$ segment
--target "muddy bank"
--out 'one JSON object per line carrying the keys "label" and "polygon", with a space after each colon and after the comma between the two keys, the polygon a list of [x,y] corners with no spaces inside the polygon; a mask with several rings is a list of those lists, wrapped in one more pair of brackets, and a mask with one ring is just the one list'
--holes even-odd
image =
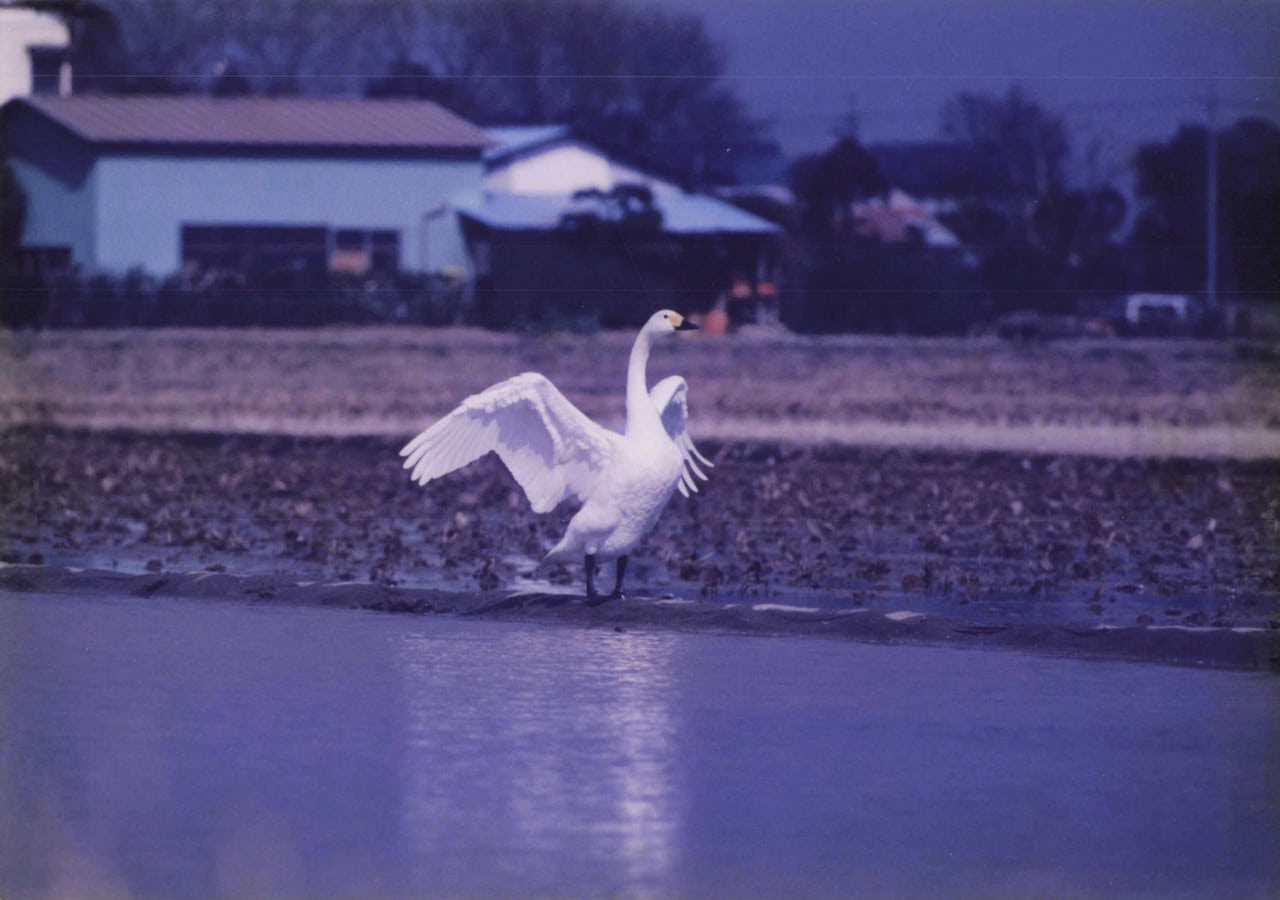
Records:
{"label": "muddy bank", "polygon": [[448,615],[614,629],[659,629],[764,636],[798,636],[891,644],[920,644],[1013,649],[1076,658],[1117,659],[1206,668],[1280,672],[1280,631],[1255,628],[1194,628],[1185,626],[1077,627],[1049,624],[1018,624],[983,626],[943,616],[900,611],[884,613],[867,609],[820,609],[768,603],[723,603],[676,598],[630,597],[589,608],[578,595],[563,593],[454,592],[363,583],[297,583],[280,577],[235,575],[207,572],[136,575],[59,567],[0,565],[0,591],[54,595],[81,594],[354,608],[395,613]]}
{"label": "muddy bank", "polygon": [[[717,462],[711,481],[692,502],[677,497],[630,563],[627,585],[634,593],[724,603],[799,605],[834,610],[915,611],[990,626],[1043,623],[1094,626],[1272,627],[1280,616],[1280,462],[1111,460],[1093,458],[711,443],[705,449]],[[21,429],[0,432],[0,560],[148,574],[202,570],[321,582],[350,582],[461,593],[581,588],[581,567],[539,565],[573,510],[537,517],[501,464],[491,457],[422,489],[410,484],[397,455],[399,440],[149,434]]]}

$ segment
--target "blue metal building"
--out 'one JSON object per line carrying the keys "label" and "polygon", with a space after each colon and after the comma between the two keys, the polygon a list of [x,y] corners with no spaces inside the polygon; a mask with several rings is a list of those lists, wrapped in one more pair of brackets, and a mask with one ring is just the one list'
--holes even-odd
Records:
{"label": "blue metal building", "polygon": [[491,142],[483,130],[434,104],[415,100],[352,100],[281,98],[43,96],[14,99],[3,108],[4,146],[29,205],[22,238],[23,253],[45,266],[76,265],[90,271],[120,272],[136,268],[160,275],[186,270],[262,264],[319,267],[356,273],[390,270],[471,272],[454,209],[479,199],[484,174],[481,153]]}

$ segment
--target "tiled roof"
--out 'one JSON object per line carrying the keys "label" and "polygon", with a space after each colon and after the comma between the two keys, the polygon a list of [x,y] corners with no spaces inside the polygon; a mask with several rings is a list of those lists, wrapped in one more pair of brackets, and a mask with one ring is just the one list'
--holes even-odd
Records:
{"label": "tiled roof", "polygon": [[[703,234],[726,233],[749,234],[776,234],[781,230],[778,226],[727,203],[704,195],[682,194],[677,196],[662,195],[654,198],[654,205],[662,212],[662,229],[669,234]],[[461,207],[461,211],[471,218],[492,228],[507,230],[545,230],[557,228],[562,215],[575,207],[570,195],[529,195],[501,192],[488,192],[480,203]]]}
{"label": "tiled roof", "polygon": [[56,97],[32,96],[14,102],[25,103],[92,144],[214,145],[253,147],[300,147],[405,150],[482,150],[493,142],[481,128],[429,101],[308,98],[219,98],[188,96],[86,96]]}

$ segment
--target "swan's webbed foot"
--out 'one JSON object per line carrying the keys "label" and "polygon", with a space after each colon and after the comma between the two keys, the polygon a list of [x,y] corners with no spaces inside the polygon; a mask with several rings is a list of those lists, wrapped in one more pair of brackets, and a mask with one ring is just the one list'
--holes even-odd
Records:
{"label": "swan's webbed foot", "polygon": [[594,582],[597,566],[596,557],[589,553],[584,559],[584,569],[586,584],[586,605],[591,606],[597,606],[604,602],[605,598],[596,590]]}
{"label": "swan's webbed foot", "polygon": [[607,595],[600,594],[595,587],[594,581],[598,563],[593,555],[586,555],[584,562],[584,567],[586,578],[586,605],[591,606],[598,606],[611,600],[625,599],[626,596],[622,589],[622,584],[627,562],[627,556],[620,557],[617,562],[615,587],[612,593]]}
{"label": "swan's webbed foot", "polygon": [[615,587],[608,599],[625,599],[625,595],[622,588],[623,579],[628,559],[625,555],[618,558],[616,565],[616,578]]}

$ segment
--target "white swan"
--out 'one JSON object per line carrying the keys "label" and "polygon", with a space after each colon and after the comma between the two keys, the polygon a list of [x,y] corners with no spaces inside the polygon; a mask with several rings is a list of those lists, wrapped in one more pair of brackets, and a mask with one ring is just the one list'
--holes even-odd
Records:
{"label": "white swan", "polygon": [[[641,329],[631,350],[626,387],[626,424],[621,435],[597,425],[571,404],[549,380],[536,372],[517,375],[466,399],[452,412],[418,435],[400,451],[415,481],[421,485],[472,462],[490,451],[496,452],[523,489],[535,512],[548,512],[570,496],[582,502],[559,543],[546,555],[545,562],[584,558],[588,602],[592,605],[623,596],[622,585],[628,554],[648,532],[677,488],[686,496],[698,490],[694,478],[708,479],[697,463],[712,464],[698,452],[687,432],[687,383],[679,376],[668,377],[647,391],[646,368],[653,338],[696,328],[677,312],[661,309]],[[607,598],[596,591],[594,579],[598,562],[617,559],[615,589]]]}

